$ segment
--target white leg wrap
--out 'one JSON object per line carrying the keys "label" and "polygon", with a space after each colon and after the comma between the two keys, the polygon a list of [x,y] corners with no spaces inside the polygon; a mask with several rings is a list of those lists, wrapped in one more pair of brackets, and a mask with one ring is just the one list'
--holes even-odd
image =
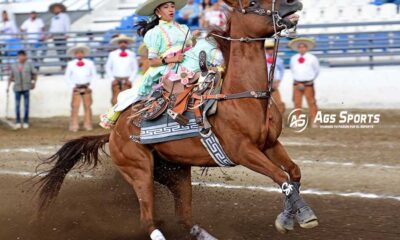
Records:
{"label": "white leg wrap", "polygon": [[157,229],[153,231],[150,236],[151,240],[166,240],[163,234]]}
{"label": "white leg wrap", "polygon": [[191,230],[190,234],[195,237],[196,237],[196,240],[218,240],[218,239],[209,234],[207,231],[201,228],[197,225],[195,225]]}

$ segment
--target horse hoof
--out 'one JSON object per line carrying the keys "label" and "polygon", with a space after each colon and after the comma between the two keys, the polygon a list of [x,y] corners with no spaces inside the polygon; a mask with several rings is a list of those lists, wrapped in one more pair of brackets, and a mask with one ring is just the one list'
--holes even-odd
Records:
{"label": "horse hoof", "polygon": [[308,229],[310,229],[318,226],[318,219],[310,207],[306,206],[297,211],[296,214],[296,219],[300,226],[300,227]]}
{"label": "horse hoof", "polygon": [[275,222],[275,226],[278,232],[282,233],[283,234],[287,233],[289,231],[293,231],[294,229],[294,216],[290,214],[282,213],[280,213],[277,217],[277,218]]}
{"label": "horse hoof", "polygon": [[163,234],[157,229],[153,231],[150,236],[151,240],[166,240]]}
{"label": "horse hoof", "polygon": [[195,237],[196,239],[197,240],[217,240],[219,239],[215,238],[205,230],[201,228],[197,225],[194,225],[190,232],[191,236]]}

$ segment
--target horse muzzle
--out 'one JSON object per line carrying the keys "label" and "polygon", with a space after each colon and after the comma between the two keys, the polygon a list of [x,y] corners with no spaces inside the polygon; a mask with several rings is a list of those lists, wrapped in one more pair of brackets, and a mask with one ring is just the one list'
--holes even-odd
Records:
{"label": "horse muzzle", "polygon": [[296,26],[298,22],[299,18],[299,16],[295,13],[302,10],[303,8],[303,4],[298,0],[281,0],[280,5],[279,11],[279,15],[281,18],[279,24],[282,25],[286,26],[288,28],[292,28]]}

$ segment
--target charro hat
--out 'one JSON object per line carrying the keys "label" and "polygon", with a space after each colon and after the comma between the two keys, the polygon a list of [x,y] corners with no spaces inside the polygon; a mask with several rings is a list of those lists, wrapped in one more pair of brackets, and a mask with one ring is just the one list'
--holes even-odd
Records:
{"label": "charro hat", "polygon": [[118,45],[119,42],[124,41],[129,42],[127,43],[132,44],[136,41],[135,40],[134,38],[130,38],[130,37],[124,34],[121,34],[116,37],[112,39],[111,38],[110,44],[113,45]]}
{"label": "charro hat", "polygon": [[273,39],[266,39],[264,45],[265,48],[274,48],[275,46],[275,40]]}
{"label": "charro hat", "polygon": [[308,38],[298,38],[289,42],[289,46],[292,50],[297,51],[299,46],[299,45],[303,44],[308,47],[306,48],[309,50],[310,50],[316,47],[316,43],[314,39]]}
{"label": "charro hat", "polygon": [[141,4],[136,11],[136,15],[137,14],[141,16],[149,16],[153,15],[156,8],[161,5],[169,2],[173,2],[175,5],[175,9],[178,10],[182,8],[187,4],[187,0],[147,0]]}
{"label": "charro hat", "polygon": [[54,3],[49,6],[49,11],[53,13],[54,12],[54,8],[56,7],[60,7],[62,12],[66,12],[67,10],[66,6],[64,4],[60,3]]}
{"label": "charro hat", "polygon": [[138,55],[141,56],[147,56],[148,54],[148,50],[145,44],[143,43],[139,46],[138,51]]}
{"label": "charro hat", "polygon": [[77,51],[81,51],[83,52],[85,56],[89,55],[90,51],[90,48],[87,46],[83,44],[77,44],[77,45],[68,49],[67,54],[67,55],[71,56],[75,56],[74,55]]}

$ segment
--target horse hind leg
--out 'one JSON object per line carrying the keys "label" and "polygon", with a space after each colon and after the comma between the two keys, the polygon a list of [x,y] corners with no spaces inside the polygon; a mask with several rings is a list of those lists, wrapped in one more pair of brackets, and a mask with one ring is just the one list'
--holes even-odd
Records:
{"label": "horse hind leg", "polygon": [[[309,206],[307,204],[297,211],[294,210],[289,198],[285,196],[284,203],[284,211],[279,214],[275,222],[276,229],[281,233],[285,233],[294,229],[295,218],[302,228],[312,228],[317,226],[318,222],[317,218]],[[299,167],[291,159],[281,143],[277,141],[274,146],[271,147],[266,150],[265,153],[277,166],[282,168],[289,174],[294,190],[300,193],[300,188],[301,172]]]}
{"label": "horse hind leg", "polygon": [[205,230],[198,226],[193,223],[192,216],[192,196],[191,173],[191,166],[184,166],[176,165],[165,160],[156,153],[154,153],[155,168],[154,175],[154,179],[158,182],[166,186],[170,190],[173,195],[175,204],[175,213],[179,220],[179,223],[183,225],[185,229],[189,231],[191,236],[198,240],[217,240]]}
{"label": "horse hind leg", "polygon": [[124,153],[121,149],[118,148],[116,143],[110,140],[110,149],[112,160],[124,178],[133,188],[137,195],[140,207],[142,225],[148,232],[152,240],[165,240],[164,235],[155,227],[154,218],[154,192],[153,169],[153,158],[150,150],[138,144],[133,145],[129,147],[129,151]]}

